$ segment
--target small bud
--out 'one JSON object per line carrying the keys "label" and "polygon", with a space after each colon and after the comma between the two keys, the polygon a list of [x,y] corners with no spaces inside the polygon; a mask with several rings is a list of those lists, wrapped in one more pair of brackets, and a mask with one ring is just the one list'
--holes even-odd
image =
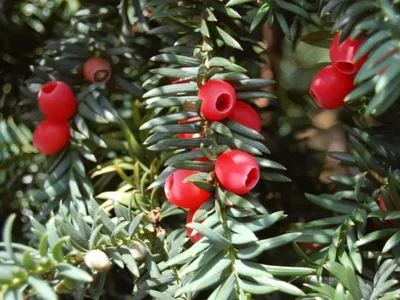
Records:
{"label": "small bud", "polygon": [[110,261],[108,257],[103,251],[99,250],[95,249],[97,250],[91,250],[87,252],[84,261],[88,268],[95,271],[105,271],[109,269],[111,265]]}
{"label": "small bud", "polygon": [[140,261],[144,259],[146,255],[146,248],[144,244],[142,242],[135,240],[134,242],[133,240],[130,246],[130,252],[132,256],[136,261]]}

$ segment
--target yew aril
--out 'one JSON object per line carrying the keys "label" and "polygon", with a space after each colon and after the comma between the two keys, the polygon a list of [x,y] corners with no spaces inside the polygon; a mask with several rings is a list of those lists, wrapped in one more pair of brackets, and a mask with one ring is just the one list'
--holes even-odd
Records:
{"label": "yew aril", "polygon": [[229,83],[219,80],[213,80],[209,81],[201,87],[198,94],[198,98],[202,100],[201,112],[206,119],[216,121],[221,120],[228,117],[232,112],[236,104],[236,94],[234,89]]}
{"label": "yew aril", "polygon": [[353,90],[354,86],[354,75],[345,74],[340,72],[334,67],[331,65],[320,70],[316,75],[312,81],[309,93],[319,107],[326,109],[336,109],[344,104],[344,98]]}
{"label": "yew aril", "polygon": [[70,138],[70,130],[68,122],[57,122],[49,120],[44,120],[37,126],[33,134],[33,144],[42,154],[49,155],[56,154],[61,150],[68,145]]}
{"label": "yew aril", "polygon": [[83,67],[83,73],[86,80],[92,83],[106,82],[110,79],[112,72],[112,68],[110,62],[101,57],[92,57],[86,61]]}
{"label": "yew aril", "polygon": [[231,150],[221,154],[216,160],[215,167],[215,174],[220,184],[227,190],[236,194],[243,194],[247,193],[253,189],[259,180],[260,176],[260,172],[258,162],[252,155],[240,150]]}
{"label": "yew aril", "polygon": [[261,120],[258,113],[248,104],[244,102],[240,101],[236,101],[236,103],[235,107],[232,112],[228,117],[228,119],[230,119],[254,130],[259,132],[261,129]]}
{"label": "yew aril", "polygon": [[[205,157],[201,157],[194,159],[197,161],[206,162],[210,162],[210,159],[208,157],[204,156]],[[198,148],[195,148],[190,151],[192,152],[198,150]]]}
{"label": "yew aril", "polygon": [[[189,227],[186,227],[186,231],[189,238],[193,243],[195,243],[202,238],[202,234],[198,233],[192,235],[193,229]],[[192,223],[193,218],[197,210],[189,210],[187,214],[186,220],[186,224]],[[200,223],[202,223],[201,221]]]}
{"label": "yew aril", "polygon": [[167,198],[171,203],[179,207],[184,208],[193,209],[197,209],[204,203],[208,200],[211,194],[205,190],[201,189],[194,184],[190,182],[183,182],[186,178],[200,172],[191,170],[184,170],[178,169],[169,175],[166,181],[164,190]]}
{"label": "yew aril", "polygon": [[77,103],[76,98],[72,90],[66,83],[59,81],[52,81],[43,85],[40,90],[38,94],[38,101],[39,107],[42,112],[47,119],[60,122],[66,121],[72,117],[76,113],[77,107]]}
{"label": "yew aril", "polygon": [[[187,123],[200,121],[202,119],[199,117],[192,117],[187,119],[178,121],[178,124],[183,124]],[[178,136],[178,138],[186,139],[190,139],[193,138],[194,135],[198,133],[180,133],[176,136]]]}
{"label": "yew aril", "polygon": [[298,244],[300,248],[305,249],[314,250],[318,250],[326,246],[327,245],[322,244],[314,243],[301,242],[296,243]]}
{"label": "yew aril", "polygon": [[343,42],[339,44],[339,40],[341,33],[337,33],[334,38],[330,47],[330,58],[332,63],[336,69],[342,73],[349,74],[355,74],[361,67],[367,59],[369,55],[365,55],[357,61],[355,61],[355,57],[358,50],[365,38],[364,37],[354,40],[350,37],[346,38]]}
{"label": "yew aril", "polygon": [[[381,210],[386,212],[387,210],[387,208],[382,195],[380,195],[379,198],[379,206]],[[393,227],[391,228],[395,227],[394,224],[391,220],[384,220],[384,223],[389,227]],[[389,194],[390,198],[392,197]],[[391,200],[393,201],[392,198]]]}

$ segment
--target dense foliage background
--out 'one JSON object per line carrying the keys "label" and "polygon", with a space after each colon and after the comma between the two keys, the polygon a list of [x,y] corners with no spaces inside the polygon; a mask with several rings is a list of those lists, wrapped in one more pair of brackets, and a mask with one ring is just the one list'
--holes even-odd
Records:
{"label": "dense foliage background", "polygon": [[[335,0],[232,0],[228,1],[124,0],[22,0],[14,1],[0,0],[0,225],[4,228],[0,254],[0,298],[11,299],[292,299],[399,299],[399,280],[400,207],[398,85],[400,79],[399,32],[399,4],[397,0],[359,1]],[[205,220],[197,229],[207,237],[194,244],[188,238],[185,228],[186,212],[167,202],[163,190],[164,181],[172,170],[190,168],[206,173],[214,170],[210,162],[195,162],[188,149],[201,147],[211,157],[226,150],[221,144],[260,156],[259,162],[264,167],[261,180],[252,194],[242,198],[210,184],[210,178],[204,175],[193,179],[199,186],[216,192],[216,200],[208,201],[196,214],[196,220]],[[234,86],[239,98],[253,104],[263,121],[262,135],[228,122],[207,123],[208,137],[188,141],[175,138],[180,129],[175,122],[198,114],[199,107],[194,104],[200,87],[209,79],[227,80]],[[345,105],[337,110],[323,110],[317,107],[308,94],[311,80],[320,69],[329,64],[329,45],[338,30],[342,37],[366,37],[356,56],[370,55],[355,77],[356,88],[346,97]],[[38,108],[37,95],[42,85],[55,79],[69,84],[77,96],[78,112],[70,121],[72,137],[68,147],[56,155],[44,157],[32,144],[32,133],[43,117]],[[93,56],[101,56],[112,64],[112,76],[107,83],[89,83],[82,74],[83,64]]]}

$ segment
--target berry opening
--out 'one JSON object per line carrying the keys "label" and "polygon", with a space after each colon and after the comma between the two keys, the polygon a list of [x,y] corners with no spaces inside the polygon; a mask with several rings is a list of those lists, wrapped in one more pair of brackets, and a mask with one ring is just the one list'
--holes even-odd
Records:
{"label": "berry opening", "polygon": [[231,98],[229,94],[223,93],[217,97],[216,104],[216,108],[219,112],[223,113],[228,111],[231,107],[231,102],[232,104]]}
{"label": "berry opening", "polygon": [[57,82],[50,82],[48,83],[47,83],[43,86],[41,90],[43,90],[41,91],[47,94],[53,92],[57,85]]}
{"label": "berry opening", "polygon": [[251,187],[257,183],[259,177],[257,168],[252,168],[247,175],[246,181],[245,182],[245,186],[248,187],[250,186]]}
{"label": "berry opening", "polygon": [[353,63],[345,61],[338,61],[337,63],[336,61],[335,67],[341,72],[347,74],[351,74],[355,71],[355,67]]}
{"label": "berry opening", "polygon": [[99,70],[95,72],[94,77],[94,81],[97,82],[101,82],[107,80],[107,79],[109,75],[109,72],[110,71],[102,69],[104,70]]}

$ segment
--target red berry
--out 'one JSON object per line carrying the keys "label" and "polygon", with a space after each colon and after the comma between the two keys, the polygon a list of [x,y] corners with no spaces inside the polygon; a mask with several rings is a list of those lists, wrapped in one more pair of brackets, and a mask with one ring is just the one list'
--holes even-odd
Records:
{"label": "red berry", "polygon": [[250,128],[259,132],[261,129],[261,120],[257,112],[248,104],[244,102],[240,101],[236,101],[236,105],[232,112],[228,117],[230,119]]}
{"label": "red berry", "polygon": [[338,71],[337,69],[330,65],[320,70],[314,78],[311,84],[310,90],[310,94],[318,106],[325,109],[334,109],[339,107],[344,104],[344,99],[352,90],[354,86],[353,82],[354,78],[354,75],[345,74]]}
{"label": "red berry", "polygon": [[101,82],[106,82],[110,79],[111,75],[111,65],[108,61],[101,57],[92,57],[86,61],[83,67],[83,72],[85,79],[92,83]]}
{"label": "red berry", "polygon": [[[209,162],[210,160],[209,158],[205,156],[205,157],[196,158],[195,160],[198,161],[205,162]],[[198,148],[193,148],[195,149],[191,150],[191,152],[198,150]]]}
{"label": "red berry", "polygon": [[198,187],[190,182],[183,182],[186,178],[194,174],[199,173],[198,171],[188,170],[182,170],[178,169],[168,176],[166,182],[164,191],[168,200],[175,205],[182,208],[194,209],[198,209],[201,205],[207,201],[210,196],[210,193]]}
{"label": "red berry", "polygon": [[44,120],[37,126],[33,134],[33,145],[43,154],[47,155],[51,155],[56,153],[63,149],[68,143],[70,139],[70,135],[69,124],[66,122],[57,122],[49,120]]}
{"label": "red berry", "polygon": [[236,102],[236,94],[234,89],[231,85],[226,82],[218,80],[207,81],[207,83],[201,87],[198,96],[198,98],[203,100],[201,111],[206,119],[217,121],[226,118],[233,110],[235,106]]}
{"label": "red berry", "polygon": [[[191,122],[196,122],[201,120],[201,118],[199,117],[194,117],[190,118],[178,121],[178,124],[183,124]],[[194,137],[192,136],[197,133],[180,133],[176,136],[178,136],[178,138],[186,139],[190,139]]]}
{"label": "red berry", "polygon": [[[386,212],[387,210],[387,208],[383,198],[381,194],[379,197],[379,206],[381,210]],[[393,227],[391,228],[395,227],[393,222],[390,220],[384,220],[384,223],[389,227]]]}
{"label": "red berry", "polygon": [[368,55],[365,55],[356,62],[354,61],[357,51],[364,40],[364,37],[354,40],[349,37],[344,40],[340,45],[339,43],[340,33],[335,35],[335,36],[330,47],[330,58],[333,65],[341,72],[347,74],[354,74],[360,69],[363,64],[367,59]]}
{"label": "red berry", "polygon": [[133,25],[131,28],[133,32],[140,32],[140,31],[136,25]]}
{"label": "red berry", "polygon": [[47,119],[61,122],[62,121],[66,121],[72,117],[75,113],[77,109],[77,103],[76,98],[73,92],[69,86],[63,82],[57,81],[53,81],[47,83],[43,85],[39,92],[38,97],[38,103],[41,110]]}
{"label": "red berry", "polygon": [[298,243],[296,243],[300,246],[299,247],[303,248],[303,249],[316,250],[320,249],[326,246],[326,245],[315,243],[299,242]]}
{"label": "red berry", "polygon": [[215,173],[218,180],[225,189],[237,194],[243,194],[247,193],[254,188],[258,181],[260,176],[259,166],[257,160],[251,155],[240,150],[231,150],[226,152],[225,152],[218,157],[215,164]]}
{"label": "red berry", "polygon": [[[193,229],[188,227],[186,227],[187,234],[190,239],[193,243],[195,243],[202,238],[202,235],[200,233],[194,234],[196,235],[191,235],[193,231]],[[196,213],[196,210],[189,210],[187,214],[186,223],[187,224],[192,223],[193,218],[195,213]],[[201,221],[200,223],[202,223]]]}

